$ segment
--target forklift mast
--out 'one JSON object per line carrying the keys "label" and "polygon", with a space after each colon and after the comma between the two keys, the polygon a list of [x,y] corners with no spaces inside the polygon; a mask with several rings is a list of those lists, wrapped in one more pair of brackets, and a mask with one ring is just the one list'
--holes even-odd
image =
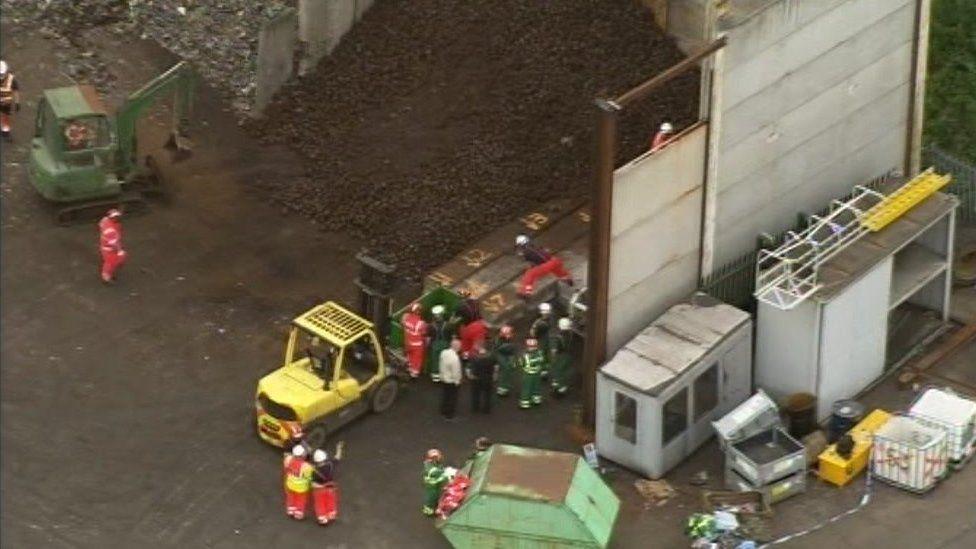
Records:
{"label": "forklift mast", "polygon": [[116,129],[118,141],[117,169],[118,173],[129,173],[138,166],[136,139],[136,122],[161,98],[170,93],[174,94],[173,121],[169,145],[174,145],[180,150],[187,149],[186,133],[188,128],[195,77],[189,65],[184,62],[180,62],[136,91],[129,95],[116,115]]}

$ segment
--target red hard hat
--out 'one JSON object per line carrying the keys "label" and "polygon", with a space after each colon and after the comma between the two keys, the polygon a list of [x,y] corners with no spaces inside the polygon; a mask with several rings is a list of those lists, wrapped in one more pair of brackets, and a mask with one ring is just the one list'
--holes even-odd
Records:
{"label": "red hard hat", "polygon": [[122,214],[121,210],[115,208],[111,208],[113,209],[108,210],[106,216],[110,218],[117,218],[122,216]]}
{"label": "red hard hat", "polygon": [[528,338],[525,340],[525,344],[527,348],[528,349],[533,350],[538,348],[538,341],[534,338]]}
{"label": "red hard hat", "polygon": [[509,339],[514,335],[514,329],[512,326],[505,324],[500,329],[500,336],[504,338]]}

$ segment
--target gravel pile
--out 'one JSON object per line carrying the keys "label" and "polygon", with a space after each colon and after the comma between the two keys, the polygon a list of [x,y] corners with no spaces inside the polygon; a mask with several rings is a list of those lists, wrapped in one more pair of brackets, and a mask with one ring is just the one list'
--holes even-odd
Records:
{"label": "gravel pile", "polygon": [[[57,39],[65,40],[81,52],[87,51],[78,31],[99,27],[110,28],[116,32],[124,32],[154,40],[180,57],[190,60],[201,74],[218,89],[225,93],[238,113],[245,114],[250,110],[255,90],[256,56],[260,28],[264,22],[276,16],[283,8],[295,5],[296,0],[2,0],[4,14],[31,29],[39,29]],[[111,76],[101,61],[90,55],[72,58],[69,68],[76,67],[74,78],[92,83],[104,91],[111,83]]]}
{"label": "gravel pile", "polygon": [[[287,207],[311,218],[329,230],[348,231],[368,243],[373,252],[397,264],[413,279],[453,256],[473,240],[543,202],[558,197],[585,197],[593,171],[595,118],[592,100],[602,89],[617,94],[674,64],[684,56],[653,24],[650,14],[632,0],[494,0],[485,3],[466,0],[380,0],[315,72],[283,88],[267,112],[267,119],[247,124],[262,139],[291,147],[307,159],[308,175],[303,181],[267,179],[258,182]],[[666,118],[681,128],[697,119],[698,74],[688,74],[652,97],[622,120],[622,158],[630,159],[645,148],[654,129]]]}

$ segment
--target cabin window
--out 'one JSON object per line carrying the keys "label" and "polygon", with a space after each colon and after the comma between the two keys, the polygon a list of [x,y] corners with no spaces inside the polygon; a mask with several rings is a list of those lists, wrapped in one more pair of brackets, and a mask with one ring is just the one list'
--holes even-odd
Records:
{"label": "cabin window", "polygon": [[686,386],[668,400],[663,409],[662,421],[663,445],[665,445],[683,433],[687,427],[688,401],[688,390]]}
{"label": "cabin window", "polygon": [[694,419],[696,422],[710,413],[717,407],[719,399],[719,386],[718,363],[713,364],[695,380],[694,387]]}
{"label": "cabin window", "polygon": [[637,434],[637,403],[635,399],[621,392],[615,392],[614,405],[614,429],[616,436],[633,444],[636,444]]}

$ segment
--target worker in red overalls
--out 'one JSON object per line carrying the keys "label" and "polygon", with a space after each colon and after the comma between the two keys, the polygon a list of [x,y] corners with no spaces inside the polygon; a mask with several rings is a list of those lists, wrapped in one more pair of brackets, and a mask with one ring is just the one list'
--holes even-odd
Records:
{"label": "worker in red overalls", "polygon": [[19,85],[13,73],[8,70],[8,64],[4,61],[0,59],[0,132],[3,138],[8,139],[11,137],[11,127],[10,114],[15,110],[20,111],[19,89]]}
{"label": "worker in red overalls", "polygon": [[523,275],[519,291],[519,297],[528,298],[532,293],[537,280],[547,275],[552,275],[572,286],[573,282],[571,275],[564,267],[562,260],[546,250],[532,245],[526,235],[518,235],[516,239],[516,252],[531,265]]}
{"label": "worker in red overalls", "polygon": [[313,470],[313,467],[306,461],[306,449],[301,443],[293,447],[290,454],[284,455],[284,483],[286,514],[297,520],[303,520],[306,508]]}
{"label": "worker in red overalls", "polygon": [[312,476],[312,489],[313,501],[316,517],[319,524],[324,526],[337,519],[338,512],[339,492],[335,480],[337,464],[341,460],[344,443],[340,441],[337,446],[332,458],[330,458],[325,450],[317,449],[313,454],[313,460],[314,468]]}
{"label": "worker in red overalls", "polygon": [[420,303],[414,302],[410,306],[402,318],[404,350],[408,364],[410,378],[417,378],[422,371],[427,343],[427,326],[421,315],[422,310]]}
{"label": "worker in red overalls", "polygon": [[102,259],[101,278],[104,283],[114,283],[116,270],[125,262],[127,256],[121,245],[122,231],[121,220],[122,212],[118,209],[113,208],[99,221],[98,225],[100,236],[100,250]]}
{"label": "worker in red overalls", "polygon": [[668,122],[662,123],[658,132],[653,137],[650,148],[650,152],[655,152],[664,147],[673,136],[674,130],[672,124]]}

